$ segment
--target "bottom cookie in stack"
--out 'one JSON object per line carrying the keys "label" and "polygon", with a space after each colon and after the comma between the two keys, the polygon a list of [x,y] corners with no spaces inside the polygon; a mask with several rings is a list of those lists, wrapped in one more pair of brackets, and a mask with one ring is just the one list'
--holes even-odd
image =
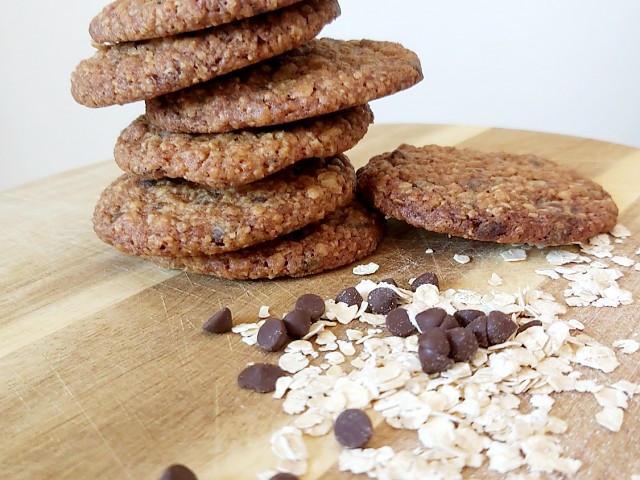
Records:
{"label": "bottom cookie in stack", "polygon": [[[94,213],[94,229],[101,239],[122,251],[152,259],[159,264],[231,278],[271,278],[284,275],[300,276],[338,267],[351,262],[374,250],[381,235],[380,218],[373,214],[365,214],[362,207],[351,207],[311,227],[307,226],[322,220],[352,202],[355,186],[355,172],[348,159],[342,155],[330,158],[302,160],[268,177],[244,186],[224,188],[210,188],[181,179],[150,180],[135,175],[125,174],[112,183],[102,194]],[[251,254],[256,262],[268,256],[264,267],[251,269],[238,260],[214,259],[218,255],[233,252],[274,240],[290,233],[295,233],[263,248],[255,247]],[[244,251],[228,258],[251,257]],[[228,266],[215,267],[217,260]],[[359,234],[364,238],[353,241]],[[326,250],[319,243],[326,244]]]}
{"label": "bottom cookie in stack", "polygon": [[213,255],[205,255],[186,257],[166,257],[158,256],[146,258],[164,268],[181,269],[193,273],[213,275],[221,278],[239,280],[284,277],[302,277],[338,268],[354,262],[366,256],[375,250],[383,233],[383,216],[368,209],[354,200],[350,205],[334,212],[324,219],[277,239],[237,251]]}

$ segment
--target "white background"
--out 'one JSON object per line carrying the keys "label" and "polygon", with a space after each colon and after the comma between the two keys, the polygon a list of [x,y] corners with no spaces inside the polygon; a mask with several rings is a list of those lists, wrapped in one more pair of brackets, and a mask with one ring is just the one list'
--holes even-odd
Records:
{"label": "white background", "polygon": [[[556,132],[602,139],[640,147],[640,2],[636,0],[451,0],[342,0],[343,15],[322,33],[337,38],[369,38],[399,41],[420,54],[426,80],[414,89],[373,103],[377,123],[423,122],[486,125]],[[112,148],[119,131],[144,110],[142,104],[93,110],[75,104],[69,93],[69,74],[80,60],[93,54],[87,29],[90,20],[105,5],[105,0],[3,0],[0,21],[0,190],[64,170],[112,158]]]}

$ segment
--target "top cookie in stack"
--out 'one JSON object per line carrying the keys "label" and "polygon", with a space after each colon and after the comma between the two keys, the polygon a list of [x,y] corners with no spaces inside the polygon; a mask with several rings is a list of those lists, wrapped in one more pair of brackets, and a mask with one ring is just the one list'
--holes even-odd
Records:
{"label": "top cookie in stack", "polygon": [[423,78],[417,56],[396,43],[314,39],[322,28],[341,13],[336,0],[170,1],[120,0],[106,7],[89,28],[94,41],[103,42],[93,58],[81,62],[72,76],[72,93],[78,102],[95,107],[146,100],[148,110],[121,133],[114,152],[117,164],[127,172],[104,191],[94,212],[94,227],[99,237],[124,252],[138,255],[164,266],[236,279],[307,275],[348,264],[374,251],[382,233],[382,219],[354,201],[355,171],[343,153],[361,140],[373,118],[367,102],[412,86]]}

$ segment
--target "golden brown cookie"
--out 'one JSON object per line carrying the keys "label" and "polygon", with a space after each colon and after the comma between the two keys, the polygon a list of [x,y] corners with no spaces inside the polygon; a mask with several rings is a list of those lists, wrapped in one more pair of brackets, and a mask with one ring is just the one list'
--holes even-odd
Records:
{"label": "golden brown cookie", "polygon": [[355,171],[345,156],[323,159],[309,159],[298,162],[275,174],[252,184],[224,189],[213,189],[182,180],[147,180],[128,173],[117,179],[102,193],[94,213],[94,229],[102,240],[125,252],[143,255],[191,256],[203,254],[207,255],[236,250],[273,239],[317,221],[351,201],[355,187]]}
{"label": "golden brown cookie", "polygon": [[200,85],[147,101],[147,118],[160,129],[174,132],[211,133],[279,124],[325,114],[364,103],[406,89],[423,79],[419,60],[415,54],[396,43],[369,41],[344,41],[325,38],[315,40],[275,58]]}
{"label": "golden brown cookie", "polygon": [[505,153],[487,153],[471,150],[431,145],[420,148],[402,144],[397,150],[374,157],[368,164],[358,170],[358,190],[362,198],[386,215],[430,231],[477,240],[505,243],[525,243],[535,245],[561,245],[584,240],[611,229],[616,223],[618,210],[610,195],[599,185],[551,161],[532,155],[516,155]]}
{"label": "golden brown cookie", "polygon": [[254,16],[288,6],[300,0],[189,0],[166,0],[160,1],[138,0],[116,0],[105,7],[91,22],[89,32],[95,43],[119,43],[165,37],[212,27]]}
{"label": "golden brown cookie", "polygon": [[114,153],[116,162],[123,170],[150,178],[184,178],[190,181],[212,187],[222,187],[242,185],[258,180],[304,158],[334,156],[351,148],[364,136],[374,117],[367,104],[324,116],[269,128],[237,131],[223,134],[175,134],[158,131],[142,116],[124,130],[117,141]]}
{"label": "golden brown cookie", "polygon": [[146,257],[151,261],[165,268],[182,269],[194,273],[212,275],[227,279],[250,279],[273,278],[286,276],[300,277],[338,268],[356,261],[374,251],[383,233],[383,219],[378,213],[371,211],[354,201],[352,204],[333,213],[323,220],[271,241],[238,251],[206,256],[180,257]]}
{"label": "golden brown cookie", "polygon": [[169,92],[173,92],[277,55],[314,38],[324,26],[338,16],[340,12],[337,0],[306,0],[282,9],[204,30],[172,37],[101,47],[94,56],[81,62],[71,76],[71,93],[78,103],[91,107],[102,107],[117,104],[124,104],[155,97]]}

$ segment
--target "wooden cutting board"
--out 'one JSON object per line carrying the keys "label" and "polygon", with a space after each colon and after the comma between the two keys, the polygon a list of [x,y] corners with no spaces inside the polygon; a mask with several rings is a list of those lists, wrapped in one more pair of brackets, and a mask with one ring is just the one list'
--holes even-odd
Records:
{"label": "wooden cutting board", "polygon": [[[236,323],[256,321],[259,306],[269,305],[273,314],[288,312],[297,296],[311,291],[328,298],[344,287],[359,282],[349,268],[305,279],[256,282],[234,282],[158,269],[136,258],[123,255],[100,242],[91,231],[91,213],[101,189],[120,173],[113,162],[105,162],[38,181],[0,194],[0,218],[3,224],[0,303],[0,466],[6,479],[156,479],[166,465],[177,461],[191,466],[202,479],[255,478],[255,474],[276,464],[269,447],[269,434],[290,421],[277,399],[238,389],[235,378],[249,361],[274,361],[274,357],[241,343],[237,335],[211,336],[201,333],[201,324],[223,305],[231,307]],[[357,167],[372,155],[393,149],[402,142],[420,145],[430,143],[543,155],[571,167],[602,184],[612,194],[620,209],[620,219],[634,234],[615,250],[639,260],[634,252],[640,245],[640,150],[591,140],[531,132],[456,126],[374,125],[364,141],[350,153]],[[513,292],[524,286],[545,288],[561,299],[562,281],[551,282],[533,272],[545,263],[543,255],[533,255],[526,263],[506,264],[499,255],[504,247],[429,234],[396,223],[389,231],[379,251],[370,258],[382,266],[373,279],[392,277],[403,282],[425,271],[436,271],[445,287],[491,291],[487,281],[493,271],[505,279],[499,290]],[[610,433],[595,423],[594,415],[599,409],[591,394],[558,394],[554,412],[569,422],[569,432],[562,437],[567,453],[585,462],[576,478],[629,478],[632,473],[640,474],[640,411],[638,399],[631,401],[621,433]],[[620,338],[639,338],[637,304],[614,309],[577,308],[566,316],[584,321],[588,333],[607,345]],[[336,461],[339,450],[332,435],[307,442],[312,453],[307,479],[340,479],[352,477],[338,472]],[[400,432],[380,423],[371,446],[416,444],[415,432]],[[619,355],[622,364],[609,378],[640,381],[639,354]],[[621,267],[626,274],[620,283],[640,300],[640,272]],[[451,260],[454,253],[467,253],[474,260],[463,266]],[[466,477],[501,478],[483,470],[466,472]],[[428,246],[436,250],[432,256],[423,252]]]}

